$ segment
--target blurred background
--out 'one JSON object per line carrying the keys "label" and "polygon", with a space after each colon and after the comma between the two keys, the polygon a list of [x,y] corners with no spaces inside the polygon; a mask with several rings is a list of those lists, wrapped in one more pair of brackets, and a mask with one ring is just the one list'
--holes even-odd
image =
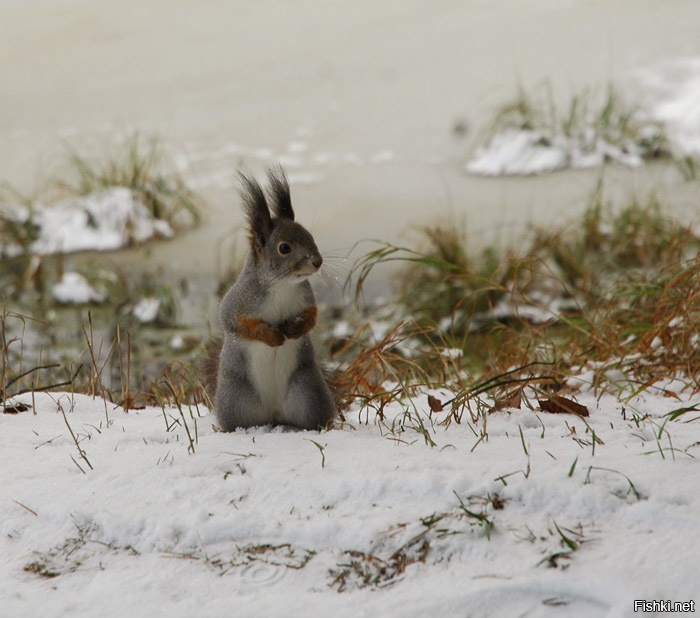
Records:
{"label": "blurred background", "polygon": [[[137,142],[156,146],[171,175],[198,196],[198,225],[175,226],[171,239],[95,257],[99,265],[146,273],[152,286],[165,280],[183,298],[179,318],[200,325],[212,322],[219,284],[245,247],[237,190],[239,169],[261,175],[267,166],[280,161],[289,175],[297,218],[311,230],[327,260],[329,270],[341,283],[368,238],[413,246],[420,227],[448,223],[462,228],[471,247],[515,244],[529,226],[555,224],[580,215],[603,176],[609,197],[651,190],[667,196],[680,217],[694,219],[699,187],[668,163],[590,165],[583,169],[554,165],[560,171],[524,167],[524,173],[479,172],[488,157],[512,155],[514,141],[499,152],[487,151],[505,111],[521,113],[529,101],[544,100],[548,121],[577,114],[575,102],[609,96],[612,88],[648,122],[663,123],[677,159],[700,150],[700,2],[687,0],[296,0],[124,0],[116,4],[86,0],[0,0],[0,172],[4,202],[49,203],[63,198],[55,189],[88,165]],[[521,156],[538,155],[559,138],[539,135]],[[339,286],[321,282],[319,295],[338,296]],[[366,289],[381,293],[387,285],[381,277]],[[34,263],[24,278],[39,276]],[[528,129],[529,120],[520,118],[518,129]]]}
{"label": "blurred background", "polygon": [[0,93],[0,177],[26,194],[38,190],[61,161],[66,146],[86,152],[137,133],[159,139],[191,187],[207,198],[202,226],[165,247],[163,261],[187,274],[211,270],[220,259],[215,250],[240,224],[236,194],[238,168],[256,172],[272,161],[283,162],[291,178],[300,219],[312,228],[327,252],[339,253],[366,237],[397,241],[412,227],[453,211],[464,215],[475,240],[496,234],[511,237],[526,223],[575,206],[590,190],[590,179],[580,176],[501,181],[468,176],[463,168],[497,107],[513,98],[518,88],[533,89],[547,82],[562,105],[583,88],[603,88],[612,82],[633,101],[650,106],[667,93],[652,89],[640,73],[676,59],[700,55],[697,33],[700,4],[692,1],[616,0],[427,0],[341,1],[141,0],[107,3],[84,0],[0,0]]}

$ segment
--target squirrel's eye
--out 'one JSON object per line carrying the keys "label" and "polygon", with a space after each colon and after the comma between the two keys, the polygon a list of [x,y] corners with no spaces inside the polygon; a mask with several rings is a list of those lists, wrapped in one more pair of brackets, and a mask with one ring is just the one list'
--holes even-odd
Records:
{"label": "squirrel's eye", "polygon": [[278,252],[282,255],[287,255],[291,253],[292,249],[291,245],[285,242],[281,242],[278,246]]}

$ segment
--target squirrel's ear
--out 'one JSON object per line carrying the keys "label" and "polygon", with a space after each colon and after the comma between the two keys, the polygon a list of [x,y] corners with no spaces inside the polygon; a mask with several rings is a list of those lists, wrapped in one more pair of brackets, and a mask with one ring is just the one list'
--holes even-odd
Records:
{"label": "squirrel's ear", "polygon": [[241,183],[242,183],[241,194],[243,202],[243,209],[248,221],[249,226],[251,249],[255,251],[259,251],[263,249],[272,230],[273,225],[264,192],[259,183],[254,179],[240,173]]}
{"label": "squirrel's ear", "polygon": [[271,203],[271,208],[275,215],[281,218],[285,218],[294,221],[294,214],[292,206],[289,185],[286,175],[280,164],[268,170],[268,174],[269,186],[268,193]]}

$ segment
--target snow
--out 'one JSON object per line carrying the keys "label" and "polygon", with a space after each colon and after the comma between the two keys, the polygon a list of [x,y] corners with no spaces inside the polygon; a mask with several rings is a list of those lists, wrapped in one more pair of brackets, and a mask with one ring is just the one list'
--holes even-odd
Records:
{"label": "snow", "polygon": [[642,82],[655,100],[651,105],[650,115],[665,124],[673,142],[683,154],[696,155],[700,154],[700,57],[687,57],[665,61],[655,66],[637,72]]}
{"label": "snow", "polygon": [[471,173],[485,175],[516,174],[533,174],[553,171],[564,168],[567,164],[566,152],[560,147],[542,144],[542,136],[539,132],[511,129],[502,133],[496,134],[487,145],[479,149],[472,160],[466,166],[466,170]]}
{"label": "snow", "polygon": [[569,168],[574,169],[589,169],[601,166],[606,161],[614,161],[632,167],[640,166],[643,161],[632,144],[624,150],[603,140],[590,136],[585,139],[574,139],[559,135],[552,135],[545,131],[514,129],[507,129],[492,137],[487,144],[477,149],[472,159],[465,165],[465,170],[472,174],[488,176],[515,175],[531,175],[547,173]]}
{"label": "snow", "polygon": [[[49,207],[38,205],[30,211],[27,207],[14,206],[6,208],[9,216],[22,223],[30,221],[37,231],[38,237],[30,244],[30,252],[34,254],[45,254],[66,253],[92,250],[99,251],[110,251],[137,243],[142,243],[155,237],[171,237],[174,233],[169,223],[163,220],[154,219],[148,210],[136,197],[130,189],[123,187],[114,187],[104,191],[61,201]],[[18,247],[8,246],[1,249],[4,255],[18,255],[22,250]]]}
{"label": "snow", "polygon": [[[513,408],[439,427],[446,413],[430,413],[426,394],[416,396],[405,409],[395,403],[387,407],[383,425],[365,410],[351,409],[343,427],[320,433],[261,428],[225,434],[213,430],[215,419],[202,408],[154,408],[126,411],[98,398],[62,393],[24,394],[14,399],[34,407],[24,412],[0,414],[0,464],[5,478],[0,488],[0,594],[3,616],[219,616],[490,616],[632,617],[634,599],[698,601],[697,575],[700,565],[695,538],[700,520],[700,477],[695,459],[700,445],[700,413],[691,411],[671,421],[668,412],[700,403],[671,384],[622,399],[590,391],[594,368],[580,372],[578,402],[589,407],[590,418]],[[420,428],[425,426],[435,447],[424,441]],[[429,393],[444,401],[447,393]]]}
{"label": "snow", "polygon": [[76,272],[70,271],[63,273],[61,280],[52,286],[52,296],[58,302],[64,304],[74,304],[101,303],[105,301],[105,295],[95,290],[89,283],[84,276]]}
{"label": "snow", "polygon": [[140,299],[133,309],[134,316],[142,323],[153,323],[158,317],[160,310],[161,303],[157,298],[151,297],[147,297]]}

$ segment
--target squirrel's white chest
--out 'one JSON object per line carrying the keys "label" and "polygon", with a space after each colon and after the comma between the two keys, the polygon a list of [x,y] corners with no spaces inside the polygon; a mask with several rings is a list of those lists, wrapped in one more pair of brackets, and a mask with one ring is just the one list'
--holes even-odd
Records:
{"label": "squirrel's white chest", "polygon": [[[255,341],[246,342],[251,380],[265,409],[273,414],[282,414],[290,377],[298,367],[300,339],[288,339],[282,346],[274,347]],[[271,290],[259,312],[261,319],[273,324],[297,315],[309,304],[301,288],[297,283],[283,283]],[[274,419],[268,419],[264,422],[270,422]]]}
{"label": "squirrel's white chest", "polygon": [[284,281],[271,289],[261,308],[259,314],[261,318],[269,323],[274,324],[294,316],[301,312],[308,305],[308,301],[301,286],[295,282],[288,283]]}
{"label": "squirrel's white chest", "polygon": [[298,350],[301,340],[288,340],[283,345],[276,347],[271,347],[259,342],[247,342],[250,377],[264,407],[274,414],[282,414],[290,377],[297,367],[298,363]]}

